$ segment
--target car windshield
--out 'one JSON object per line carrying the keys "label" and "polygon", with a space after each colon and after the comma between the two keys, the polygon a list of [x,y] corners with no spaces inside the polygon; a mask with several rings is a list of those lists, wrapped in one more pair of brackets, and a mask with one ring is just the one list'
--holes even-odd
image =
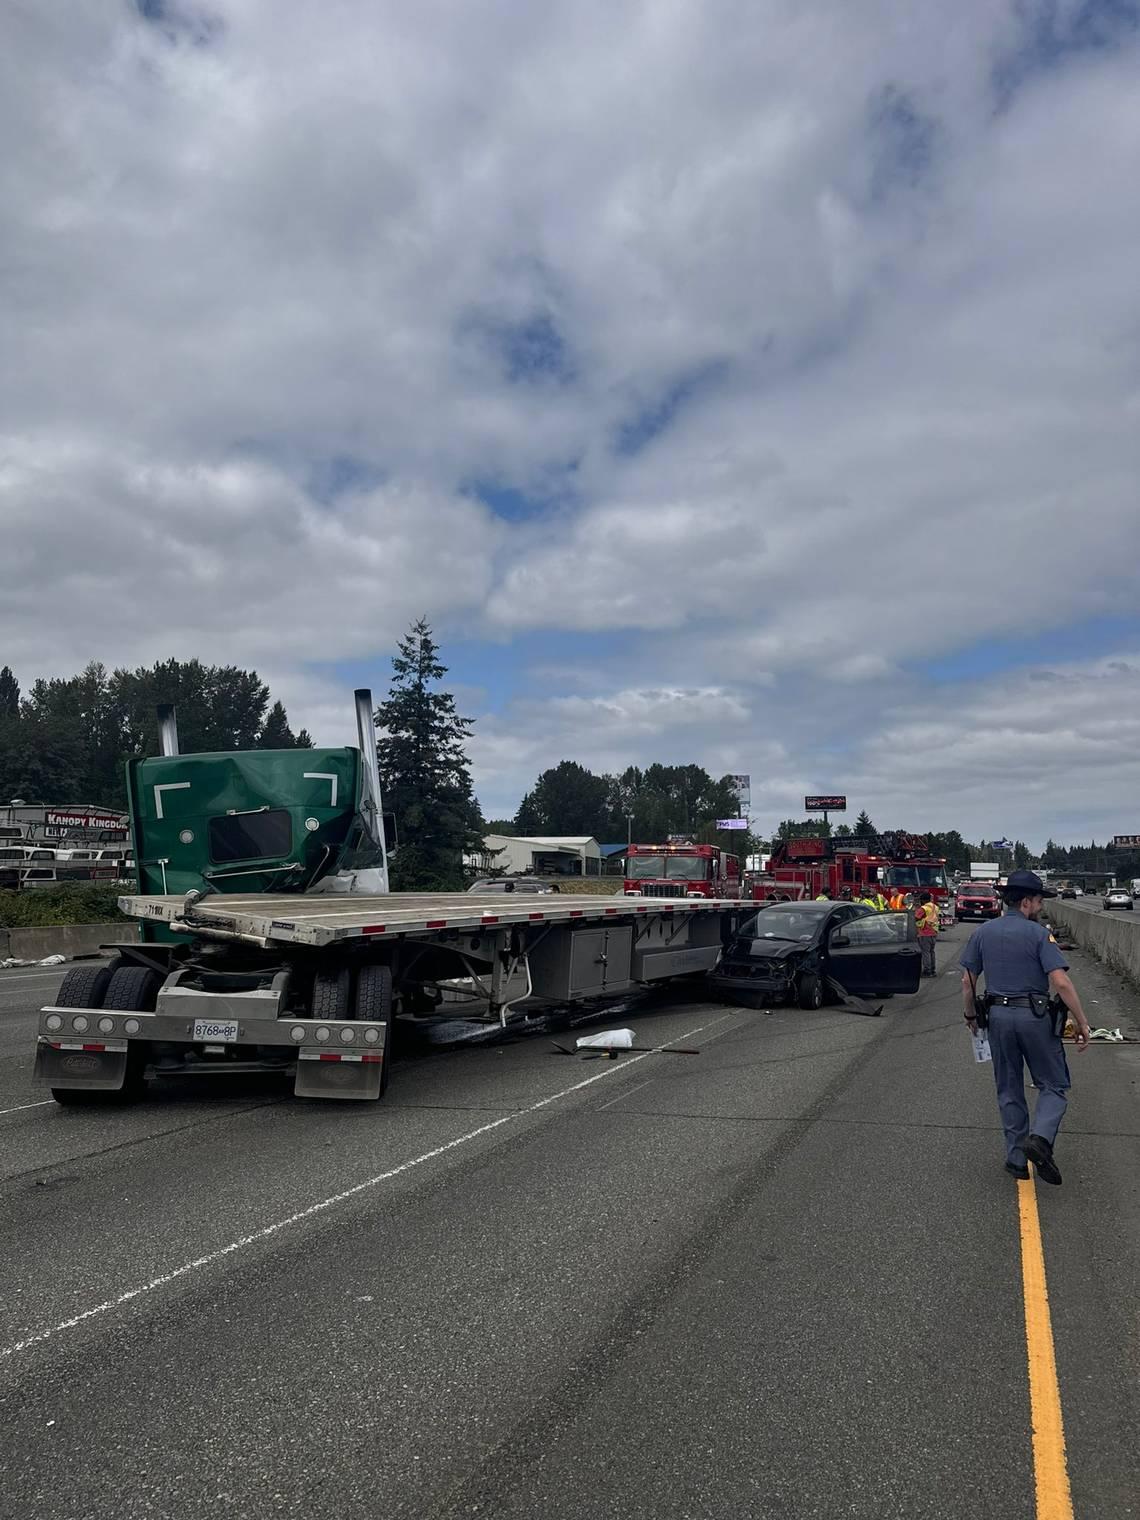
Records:
{"label": "car windshield", "polygon": [[708,879],[709,858],[676,854],[649,855],[630,855],[628,863],[628,880],[659,880],[663,879],[695,881]]}
{"label": "car windshield", "polygon": [[791,941],[807,941],[814,937],[830,908],[831,904],[823,904],[818,907],[806,904],[768,907],[746,921],[739,933],[746,938],[767,938]]}
{"label": "car windshield", "polygon": [[886,877],[886,885],[897,888],[949,888],[944,866],[938,865],[925,865],[909,864],[889,867]]}

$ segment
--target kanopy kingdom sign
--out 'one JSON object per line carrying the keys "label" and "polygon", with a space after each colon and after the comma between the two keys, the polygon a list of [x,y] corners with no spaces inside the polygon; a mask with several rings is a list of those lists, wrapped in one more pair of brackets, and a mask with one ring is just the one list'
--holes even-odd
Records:
{"label": "kanopy kingdom sign", "polygon": [[846,795],[830,794],[832,795],[809,795],[805,797],[805,812],[839,812],[846,811],[847,805]]}

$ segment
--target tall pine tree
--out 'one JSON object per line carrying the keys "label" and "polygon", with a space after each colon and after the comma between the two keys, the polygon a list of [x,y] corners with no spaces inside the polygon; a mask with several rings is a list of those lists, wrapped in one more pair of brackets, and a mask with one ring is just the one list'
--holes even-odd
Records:
{"label": "tall pine tree", "polygon": [[454,696],[437,688],[446,671],[426,619],[420,618],[412,625],[393,659],[393,677],[388,697],[377,709],[378,749],[385,808],[396,813],[401,846],[393,864],[392,882],[395,891],[458,890],[462,885],[462,855],[481,846],[483,822],[473,790],[466,748],[473,722],[456,714]]}
{"label": "tall pine tree", "polygon": [[276,701],[268,713],[258,739],[258,747],[264,749],[290,749],[297,747],[295,737],[289,725],[285,708],[281,701]]}
{"label": "tall pine tree", "polygon": [[7,718],[15,719],[19,717],[20,705],[20,688],[16,678],[10,667],[6,665],[0,671],[0,720]]}

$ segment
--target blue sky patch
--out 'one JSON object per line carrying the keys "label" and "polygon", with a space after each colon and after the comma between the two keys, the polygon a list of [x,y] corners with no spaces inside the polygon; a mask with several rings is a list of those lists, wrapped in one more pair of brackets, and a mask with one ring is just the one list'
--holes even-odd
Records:
{"label": "blue sky patch", "polygon": [[993,82],[999,109],[1007,106],[1014,95],[1031,78],[1058,68],[1075,56],[1119,48],[1135,40],[1140,30],[1140,0],[1086,0],[1065,16],[1060,16],[1057,0],[1024,0],[1016,7],[1022,29],[1017,46],[1000,58],[993,71]]}
{"label": "blue sky patch", "polygon": [[1065,628],[1048,630],[1048,644],[1023,635],[1016,637],[990,636],[941,658],[905,663],[907,667],[939,683],[969,681],[1039,665],[1053,659],[1067,663],[1097,658],[1140,638],[1140,618],[1103,616],[1080,621]]}
{"label": "blue sky patch", "polygon": [[628,456],[638,453],[670,427],[682,409],[724,379],[730,366],[726,360],[713,360],[693,368],[661,389],[657,396],[631,413],[618,424],[615,435],[615,449],[618,454]]}
{"label": "blue sky patch", "polygon": [[521,320],[513,321],[488,312],[472,313],[459,327],[459,340],[472,339],[483,355],[490,358],[505,380],[512,385],[569,384],[576,378],[577,370],[569,343],[550,311],[538,311]]}
{"label": "blue sky patch", "polygon": [[486,505],[499,517],[507,521],[518,522],[530,520],[557,509],[573,506],[577,501],[576,477],[578,461],[565,464],[552,465],[539,480],[522,484],[502,479],[477,478],[462,483],[459,489],[462,494],[474,497]]}
{"label": "blue sky patch", "polygon": [[868,115],[872,154],[870,192],[872,201],[882,201],[895,187],[913,188],[928,174],[934,162],[939,132],[936,121],[922,112],[908,93],[897,85],[889,84],[875,94],[869,104]]}
{"label": "blue sky patch", "polygon": [[215,40],[224,28],[220,17],[200,10],[186,0],[135,0],[136,9],[141,18],[162,32],[170,42],[187,41],[203,47]]}
{"label": "blue sky patch", "polygon": [[316,500],[329,505],[348,492],[367,492],[381,486],[388,477],[387,472],[352,455],[338,454],[312,460],[306,477],[306,488]]}

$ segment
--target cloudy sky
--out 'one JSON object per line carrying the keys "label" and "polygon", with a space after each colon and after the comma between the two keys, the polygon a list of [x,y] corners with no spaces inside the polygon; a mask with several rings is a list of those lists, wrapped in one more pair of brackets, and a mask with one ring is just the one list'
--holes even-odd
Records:
{"label": "cloudy sky", "polygon": [[602,769],[659,759],[751,773],[759,829],[799,809],[805,790],[842,790],[883,824],[1069,840],[1140,830],[1140,195],[1140,3],[1125,0],[713,0],[192,0],[7,0],[0,68],[0,293],[4,362],[0,369],[0,657],[22,678],[193,654],[257,667],[320,743],[350,739],[352,684],[385,689],[394,641],[417,613],[432,619],[464,709],[479,719],[472,757],[485,813],[511,812],[539,769],[568,757]]}

